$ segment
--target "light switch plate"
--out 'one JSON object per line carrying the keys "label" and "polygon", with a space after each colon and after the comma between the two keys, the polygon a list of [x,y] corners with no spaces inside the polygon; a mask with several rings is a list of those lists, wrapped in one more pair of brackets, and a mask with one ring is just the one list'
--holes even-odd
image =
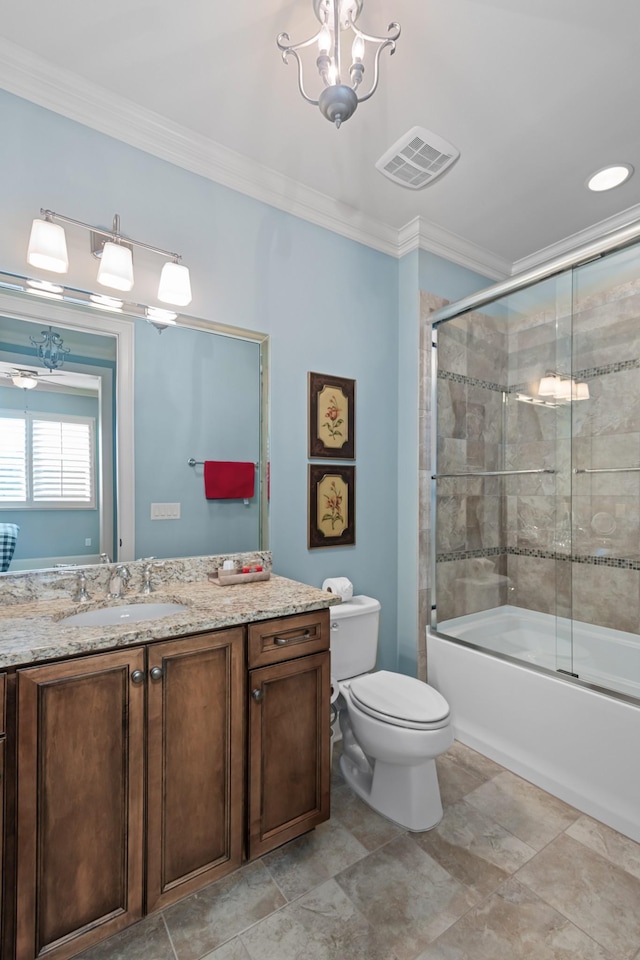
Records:
{"label": "light switch plate", "polygon": [[175,520],[180,519],[181,507],[181,503],[151,503],[150,519],[155,520]]}

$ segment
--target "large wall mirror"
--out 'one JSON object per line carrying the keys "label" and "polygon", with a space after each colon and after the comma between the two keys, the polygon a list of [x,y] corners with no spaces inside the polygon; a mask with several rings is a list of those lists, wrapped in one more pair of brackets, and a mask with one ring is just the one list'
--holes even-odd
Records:
{"label": "large wall mirror", "polygon": [[[87,305],[88,296],[78,290],[77,303],[29,294],[23,280],[0,274],[0,525],[18,527],[15,549],[7,572],[99,562],[101,553],[112,560],[193,556],[268,549],[268,336],[253,332],[182,315],[161,333],[142,316],[102,311]],[[250,463],[255,471],[252,497],[207,499],[204,481],[205,460],[244,465],[245,478]],[[59,366],[46,363],[51,349],[64,359]],[[37,383],[33,388],[24,385],[31,374]]]}

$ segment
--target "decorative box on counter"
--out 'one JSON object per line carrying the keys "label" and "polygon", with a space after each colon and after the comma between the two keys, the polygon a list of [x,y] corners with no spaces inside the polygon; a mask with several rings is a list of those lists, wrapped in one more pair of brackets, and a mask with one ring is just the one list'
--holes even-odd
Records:
{"label": "decorative box on counter", "polygon": [[208,573],[208,579],[213,583],[221,586],[267,580],[270,579],[270,570],[265,570],[260,567],[252,567],[248,568],[240,568],[226,569],[220,568],[212,573]]}

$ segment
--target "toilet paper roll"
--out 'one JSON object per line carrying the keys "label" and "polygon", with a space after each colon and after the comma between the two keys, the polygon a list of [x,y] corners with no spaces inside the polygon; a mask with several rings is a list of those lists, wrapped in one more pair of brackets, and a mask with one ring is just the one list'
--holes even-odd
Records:
{"label": "toilet paper roll", "polygon": [[338,577],[325,579],[322,585],[322,589],[340,596],[343,601],[349,601],[353,596],[353,585],[349,579],[345,577]]}

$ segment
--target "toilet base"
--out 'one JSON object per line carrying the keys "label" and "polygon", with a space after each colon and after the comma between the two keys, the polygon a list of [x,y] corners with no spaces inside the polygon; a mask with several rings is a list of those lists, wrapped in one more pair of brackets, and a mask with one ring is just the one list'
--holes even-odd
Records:
{"label": "toilet base", "polygon": [[435,828],[442,818],[443,812],[435,761],[430,759],[419,765],[403,766],[378,760],[373,762],[373,773],[364,771],[344,753],[340,760],[340,768],[346,782],[361,799],[379,813],[410,832],[423,832]]}

